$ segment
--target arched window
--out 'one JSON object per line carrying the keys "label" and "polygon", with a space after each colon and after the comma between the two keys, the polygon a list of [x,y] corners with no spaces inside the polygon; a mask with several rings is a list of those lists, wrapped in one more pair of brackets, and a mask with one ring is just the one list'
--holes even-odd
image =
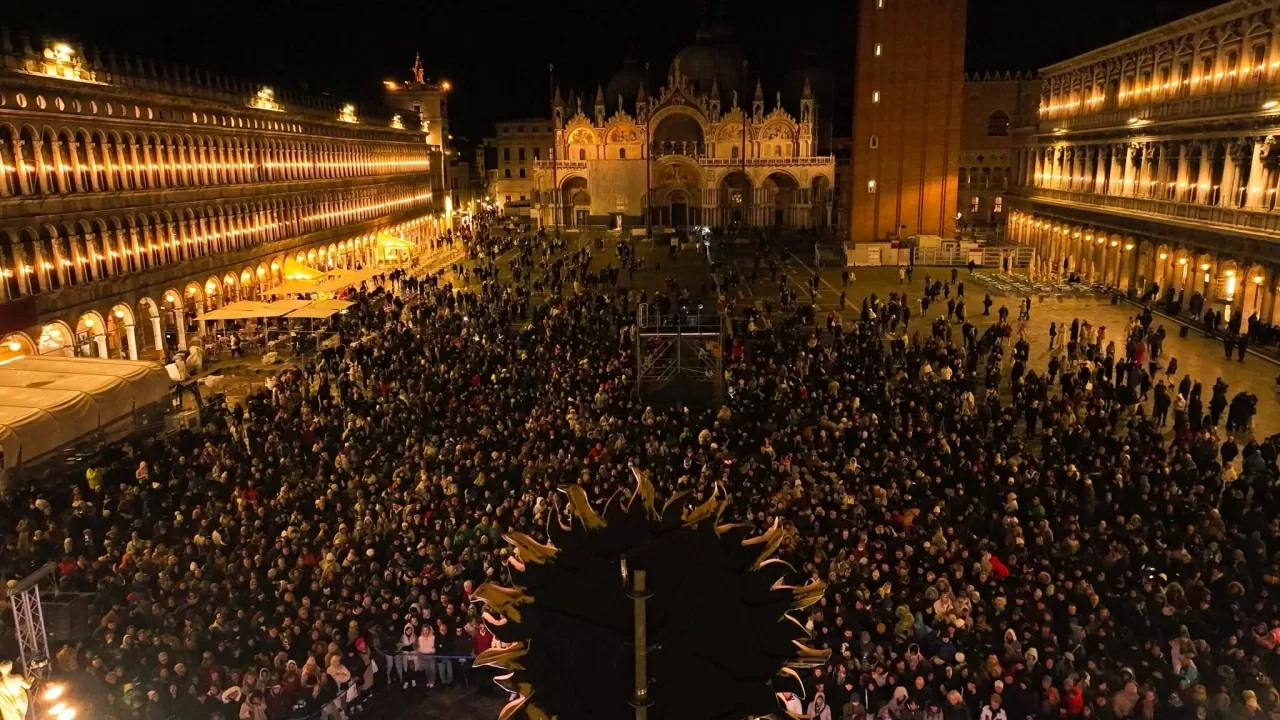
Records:
{"label": "arched window", "polygon": [[585,149],[579,149],[579,160],[581,161],[585,161],[586,159],[586,153]]}
{"label": "arched window", "polygon": [[870,148],[874,149],[878,148],[879,144],[879,140],[878,135],[871,135],[870,138]]}
{"label": "arched window", "polygon": [[996,110],[989,116],[987,132],[988,136],[1007,136],[1009,132],[1010,119],[1006,112],[1002,110]]}
{"label": "arched window", "polygon": [[739,150],[736,145],[731,147],[731,159],[739,159]]}

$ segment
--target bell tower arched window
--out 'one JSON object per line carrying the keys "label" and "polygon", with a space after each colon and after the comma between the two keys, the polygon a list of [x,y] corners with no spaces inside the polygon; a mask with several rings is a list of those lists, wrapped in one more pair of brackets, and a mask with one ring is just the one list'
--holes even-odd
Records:
{"label": "bell tower arched window", "polygon": [[987,134],[989,136],[1007,136],[1009,133],[1010,119],[1007,113],[1002,110],[996,110],[989,116]]}

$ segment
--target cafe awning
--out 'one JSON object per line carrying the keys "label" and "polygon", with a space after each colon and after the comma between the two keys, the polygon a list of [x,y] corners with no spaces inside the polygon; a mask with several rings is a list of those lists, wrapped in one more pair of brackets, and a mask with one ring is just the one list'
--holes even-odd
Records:
{"label": "cafe awning", "polygon": [[282,269],[282,276],[286,281],[297,280],[313,280],[321,277],[324,275],[323,271],[311,267],[298,262],[292,259],[287,259]]}
{"label": "cafe awning", "polygon": [[376,268],[366,268],[366,269],[350,272],[346,275],[323,282],[317,284],[315,291],[320,292],[336,292],[353,286],[357,286],[366,281],[385,272],[386,271]]}
{"label": "cafe awning", "polygon": [[264,317],[263,313],[271,304],[255,301],[236,301],[210,312],[206,313],[199,318],[207,321],[220,320],[237,320]]}
{"label": "cafe awning", "polygon": [[290,319],[321,319],[330,317],[345,310],[355,303],[333,299],[317,301],[290,313],[286,317]]}

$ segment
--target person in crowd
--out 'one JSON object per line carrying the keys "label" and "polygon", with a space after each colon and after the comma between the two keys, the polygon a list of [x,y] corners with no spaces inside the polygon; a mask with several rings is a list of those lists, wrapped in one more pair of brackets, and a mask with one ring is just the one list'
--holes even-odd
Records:
{"label": "person in crowd", "polygon": [[[1178,387],[1175,360],[1159,381],[1131,349],[1160,346],[1148,322],[1134,322],[1110,342],[1101,329],[1072,321],[1047,365],[1032,365],[1031,341],[1016,334],[1003,307],[996,323],[954,335],[945,318],[908,334],[911,303],[905,293],[850,301],[850,312],[828,326],[818,312],[743,309],[741,346],[723,359],[726,402],[720,408],[650,404],[635,397],[637,291],[620,283],[615,258],[601,247],[543,231],[517,237],[480,222],[460,237],[469,259],[438,272],[396,271],[351,293],[352,308],[332,323],[343,342],[298,359],[237,405],[210,404],[199,428],[111,445],[72,483],[16,489],[0,517],[10,578],[53,561],[60,588],[91,594],[91,637],[56,653],[59,671],[83,677],[113,716],[290,718],[296,711],[340,718],[354,692],[426,693],[469,682],[494,693],[490,672],[469,662],[495,642],[471,596],[480,583],[510,581],[505,534],[521,531],[542,542],[563,501],[558,487],[578,482],[598,506],[632,483],[631,467],[647,470],[660,496],[726,494],[725,522],[782,523],[786,539],[778,553],[798,575],[828,583],[822,599],[795,617],[832,659],[806,678],[812,701],[787,696],[784,709],[821,717],[892,718],[1249,717],[1280,711],[1280,534],[1278,438],[1252,436],[1258,397],[1214,384],[1206,416],[1193,378]],[[643,295],[658,323],[714,301],[673,279]],[[921,300],[946,305],[944,281],[927,278]]]}

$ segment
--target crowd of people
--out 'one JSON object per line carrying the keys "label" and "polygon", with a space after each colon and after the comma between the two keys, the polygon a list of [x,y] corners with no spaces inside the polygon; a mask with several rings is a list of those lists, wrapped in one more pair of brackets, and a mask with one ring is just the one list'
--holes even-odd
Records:
{"label": "crowd of people", "polygon": [[[634,256],[624,266],[597,244],[544,233],[514,237],[479,224],[465,238],[469,263],[419,277],[401,271],[358,293],[338,327],[344,341],[280,372],[241,403],[207,408],[200,428],[115,445],[67,486],[18,489],[0,520],[10,578],[52,560],[62,588],[92,593],[91,637],[56,651],[55,668],[107,717],[279,720],[307,712],[336,718],[359,709],[340,700],[379,686],[400,694],[493,683],[468,660],[495,643],[470,596],[483,581],[509,581],[505,533],[517,529],[541,541],[565,483],[580,483],[596,503],[631,485],[630,465],[645,468],[663,497],[685,488],[704,498],[719,484],[732,500],[724,521],[784,522],[789,536],[780,554],[803,575],[828,582],[825,597],[799,619],[832,660],[806,674],[807,697],[785,696],[785,708],[821,719],[1252,718],[1280,714],[1280,519],[1277,515],[1277,438],[1253,438],[1243,416],[1224,431],[1217,384],[1207,412],[1195,410],[1200,385],[1185,377],[1170,429],[1158,403],[1176,374],[1151,346],[1157,331],[1141,317],[1115,339],[1081,324],[1064,331],[1049,367],[1031,368],[1029,343],[1002,314],[980,332],[970,320],[924,319],[905,293],[861,299],[860,308],[819,325],[814,310],[757,314],[736,327],[724,364],[725,404],[719,407],[650,406],[635,396],[635,315]],[[667,307],[687,301],[690,291],[671,280],[646,299]],[[933,280],[911,294],[937,298]]]}

